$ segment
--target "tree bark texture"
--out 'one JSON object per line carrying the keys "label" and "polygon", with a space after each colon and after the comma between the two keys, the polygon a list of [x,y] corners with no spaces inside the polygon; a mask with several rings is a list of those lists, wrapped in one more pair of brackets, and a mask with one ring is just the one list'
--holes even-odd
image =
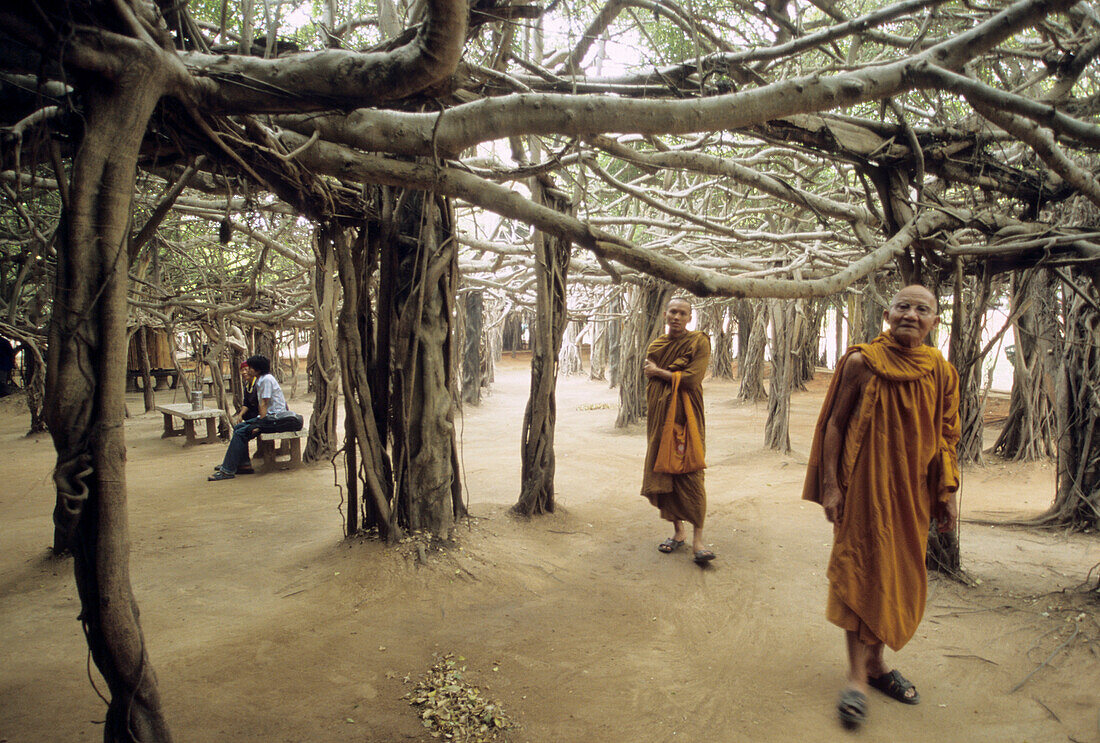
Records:
{"label": "tree bark texture", "polygon": [[57,453],[55,525],[74,557],[74,571],[82,608],[80,617],[94,664],[107,682],[109,699],[103,733],[105,741],[171,741],[154,672],[147,652],[129,576],[129,542],[125,477],[124,400],[127,360],[127,240],[138,150],[162,86],[155,63],[136,55],[121,78],[83,88],[83,139],[73,162],[68,205],[62,220],[48,354],[45,413]]}
{"label": "tree bark texture", "polygon": [[766,300],[744,300],[752,309],[751,330],[746,348],[739,356],[739,370],[741,374],[740,399],[758,403],[767,397],[763,382],[764,372],[764,351],[767,340],[768,316],[768,308]]}
{"label": "tree bark texture", "polygon": [[151,372],[147,329],[140,326],[136,330],[136,339],[139,355],[140,371],[143,382],[143,400],[145,412],[150,412],[156,408],[155,395],[155,386]]}
{"label": "tree bark texture", "polygon": [[754,322],[754,310],[752,302],[746,299],[733,300],[732,312],[736,319],[737,328],[738,351],[736,356],[737,362],[737,379],[743,379],[745,372],[745,359],[750,343],[751,333]]}
{"label": "tree bark texture", "polygon": [[[347,475],[349,536],[356,534],[356,523],[365,529],[376,528],[381,538],[390,541],[400,538],[403,533],[392,517],[392,469],[385,443],[385,429],[389,414],[378,414],[375,389],[384,395],[388,379],[388,360],[381,380],[373,371],[382,346],[388,349],[388,343],[381,343],[377,353],[371,320],[372,310],[369,290],[370,278],[378,261],[380,249],[377,226],[363,225],[355,241],[338,241],[334,243],[343,298],[338,323],[338,350],[345,409],[345,451]],[[356,507],[361,507],[362,519],[356,518]]]}
{"label": "tree bark texture", "polygon": [[616,292],[609,304],[610,319],[608,323],[607,334],[607,376],[609,387],[614,388],[619,385],[621,378],[621,362],[623,327],[624,323],[622,316],[623,299],[621,292]]}
{"label": "tree bark texture", "polygon": [[[1039,520],[1043,523],[1077,529],[1100,528],[1100,433],[1097,429],[1100,418],[1100,314],[1095,309],[1095,303],[1086,301],[1066,284],[1063,289],[1066,308],[1064,321],[1065,339],[1056,397],[1058,432],[1057,494],[1050,510]],[[1084,294],[1089,287],[1083,282],[1077,282],[1076,290]]]}
{"label": "tree bark texture", "polygon": [[959,409],[961,436],[958,446],[959,463],[982,463],[984,425],[983,416],[984,402],[981,397],[982,335],[985,311],[990,299],[990,278],[986,272],[975,280],[973,288],[967,287],[963,277],[960,263],[956,275],[949,355],[959,374]]}
{"label": "tree bark texture", "polygon": [[[567,275],[572,246],[568,241],[537,231],[535,235],[536,265],[536,315],[531,334],[532,349],[530,394],[524,415],[521,466],[521,494],[512,511],[527,516],[551,512],[555,510],[554,489],[555,460],[554,453],[554,438],[556,418],[556,385],[559,355],[567,320],[566,308]],[[565,212],[571,211],[571,205],[567,198],[551,184],[538,179],[532,179],[531,186],[534,196],[541,204]]]}
{"label": "tree bark texture", "polygon": [[648,279],[634,289],[630,312],[625,320],[621,341],[620,368],[620,406],[615,426],[622,428],[646,419],[646,382],[643,372],[643,366],[649,344],[661,333],[664,321],[664,312],[674,290],[674,286],[662,281]]}
{"label": "tree bark texture", "polygon": [[514,358],[516,352],[523,349],[523,326],[525,313],[520,310],[513,310],[504,317],[503,326],[502,350],[510,352]]}
{"label": "tree bark texture", "polygon": [[799,315],[799,324],[798,345],[795,351],[797,355],[795,379],[797,389],[806,390],[806,383],[814,378],[820,354],[819,350],[821,335],[821,327],[827,302],[823,300],[803,300],[802,305],[802,311]]}
{"label": "tree bark texture", "polygon": [[765,426],[764,442],[766,447],[786,453],[791,450],[789,431],[790,396],[794,385],[794,375],[799,362],[797,336],[799,331],[795,300],[769,300],[773,331],[772,338],[772,372],[768,388],[768,415]]}
{"label": "tree bark texture", "polygon": [[600,381],[606,380],[607,374],[608,346],[608,322],[601,319],[593,319],[590,324],[592,341],[591,345],[589,371],[589,380]]}
{"label": "tree bark texture", "polygon": [[480,404],[482,373],[482,354],[484,319],[484,306],[483,291],[468,291],[463,298],[464,317],[465,321],[463,337],[461,379],[461,399],[464,404],[476,405]]}
{"label": "tree bark texture", "polygon": [[701,312],[703,329],[711,337],[713,350],[710,363],[710,373],[713,378],[732,380],[734,376],[732,345],[735,325],[728,301],[718,304],[711,304]]}
{"label": "tree bark texture", "polygon": [[1057,317],[1057,294],[1056,287],[1048,272],[1041,268],[1014,273],[1012,298],[1013,314],[1020,312],[1014,326],[1015,352],[1012,357],[1014,375],[1008,416],[992,450],[1008,460],[1029,461],[1050,457],[1055,454],[1055,384],[1061,347]]}
{"label": "tree bark texture", "polygon": [[561,342],[558,370],[562,376],[576,376],[583,372],[582,356],[580,344],[582,325],[575,322],[566,324],[566,329]]}
{"label": "tree bark texture", "polygon": [[310,361],[307,365],[314,395],[314,399],[308,435],[303,455],[304,462],[329,460],[338,449],[337,428],[337,406],[339,398],[340,371],[337,346],[337,306],[336,251],[332,242],[348,239],[339,227],[325,226],[317,228],[314,240],[315,262],[313,268],[311,303],[313,307],[313,326],[310,347]]}
{"label": "tree bark texture", "polygon": [[449,201],[421,192],[408,192],[396,217],[402,235],[416,239],[396,239],[384,246],[383,260],[392,261],[392,288],[380,287],[379,316],[388,315],[394,318],[391,334],[391,446],[394,477],[395,513],[401,526],[413,531],[424,531],[436,539],[449,540],[456,516],[465,514],[455,453],[452,315],[456,303],[457,245],[453,235],[454,223]]}

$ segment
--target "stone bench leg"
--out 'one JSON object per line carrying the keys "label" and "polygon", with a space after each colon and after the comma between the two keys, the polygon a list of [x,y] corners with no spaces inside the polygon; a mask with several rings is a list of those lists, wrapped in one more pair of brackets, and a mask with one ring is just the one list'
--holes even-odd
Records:
{"label": "stone bench leg", "polygon": [[194,420],[184,419],[184,431],[186,438],[184,446],[192,446],[198,443],[195,433]]}
{"label": "stone bench leg", "polygon": [[183,435],[184,431],[179,429],[175,429],[173,425],[173,416],[164,412],[163,416],[164,418],[164,430],[162,434],[162,438],[168,438]]}
{"label": "stone bench leg", "polygon": [[200,443],[217,443],[217,427],[218,419],[211,417],[206,419],[207,431],[207,437]]}
{"label": "stone bench leg", "polygon": [[274,469],[276,464],[276,450],[273,442],[268,440],[264,440],[257,438],[257,457],[261,457],[263,461],[263,471],[268,472]]}

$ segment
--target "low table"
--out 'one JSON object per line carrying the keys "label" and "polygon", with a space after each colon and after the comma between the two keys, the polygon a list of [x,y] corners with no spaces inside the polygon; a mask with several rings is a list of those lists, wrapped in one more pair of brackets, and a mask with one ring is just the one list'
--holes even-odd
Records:
{"label": "low table", "polygon": [[[205,408],[198,410],[193,410],[190,403],[180,403],[157,406],[156,410],[164,415],[164,430],[162,438],[185,435],[186,439],[184,446],[189,446],[202,443],[217,443],[217,421],[225,413],[219,408]],[[195,422],[204,419],[207,423],[207,436],[201,439],[196,438],[195,429]],[[183,429],[174,429],[173,421],[174,416],[183,420]]]}

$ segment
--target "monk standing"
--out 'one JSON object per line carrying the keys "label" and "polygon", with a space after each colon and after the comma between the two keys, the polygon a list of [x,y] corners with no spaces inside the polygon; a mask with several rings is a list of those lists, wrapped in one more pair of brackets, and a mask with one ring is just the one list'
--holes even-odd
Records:
{"label": "monk standing", "polygon": [[[686,330],[692,315],[692,305],[684,298],[673,298],[668,304],[665,315],[668,332],[650,343],[643,369],[647,382],[647,432],[648,444],[641,491],[660,512],[661,517],[674,524],[674,535],[657,546],[662,553],[673,553],[685,544],[685,520],[693,525],[692,551],[696,564],[704,565],[715,558],[715,554],[703,546],[703,529],[706,511],[706,500],[702,459],[705,452],[705,424],[701,383],[708,367],[711,350],[709,338],[703,332]],[[687,443],[697,446],[699,470],[678,474],[654,471],[668,412],[675,397],[675,422],[688,429],[696,431],[698,438]]]}
{"label": "monk standing", "polygon": [[873,687],[901,702],[915,705],[921,700],[914,685],[883,661],[884,644],[899,651],[915,632],[924,611],[927,588],[925,556],[930,520],[934,518],[941,533],[955,529],[957,514],[955,492],[959,484],[956,445],[959,438],[957,372],[936,349],[922,344],[938,321],[935,296],[924,286],[914,285],[900,290],[883,316],[889,328],[870,343],[853,346],[839,362],[819,418],[810,455],[803,498],[820,503],[834,528],[834,543],[828,567],[827,618],[846,632],[850,676],[836,708],[842,722],[853,727],[865,722],[868,686]]}

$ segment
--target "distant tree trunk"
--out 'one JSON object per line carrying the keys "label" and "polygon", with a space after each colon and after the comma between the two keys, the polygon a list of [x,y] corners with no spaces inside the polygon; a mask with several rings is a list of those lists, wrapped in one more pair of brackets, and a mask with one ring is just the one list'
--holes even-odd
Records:
{"label": "distant tree trunk", "polygon": [[278,361],[278,357],[277,340],[275,330],[269,327],[265,327],[257,331],[255,345],[256,349],[255,353],[266,357],[271,363],[271,372],[282,385],[283,380],[282,370],[279,366]]}
{"label": "distant tree trunk", "polygon": [[961,436],[958,446],[959,463],[982,463],[984,425],[981,394],[982,332],[984,317],[990,298],[990,276],[985,270],[972,291],[966,288],[960,263],[956,272],[949,359],[955,366],[959,374],[959,409]]}
{"label": "distant tree trunk", "polygon": [[790,397],[793,386],[793,377],[798,359],[796,346],[797,322],[796,302],[791,300],[768,300],[772,318],[772,372],[768,389],[768,415],[765,426],[764,442],[766,447],[786,453],[790,451],[789,422]]}
{"label": "distant tree trunk", "polygon": [[869,339],[865,337],[865,328],[862,296],[854,293],[849,293],[847,297],[848,331],[848,346],[866,342]]}
{"label": "distant tree trunk", "polygon": [[610,319],[607,328],[608,383],[610,388],[619,387],[622,371],[622,347],[623,325],[622,313],[623,303],[622,293],[616,292],[609,306]]}
{"label": "distant tree trunk", "polygon": [[646,418],[646,382],[643,372],[643,366],[649,344],[662,333],[664,312],[674,288],[665,282],[648,279],[634,289],[633,300],[622,334],[622,350],[620,358],[621,377],[620,382],[620,406],[615,426],[620,429]]}
{"label": "distant tree trunk", "polygon": [[740,399],[753,402],[758,402],[765,399],[767,395],[763,383],[764,361],[764,351],[767,340],[768,308],[765,300],[751,300],[752,313],[751,330],[747,345],[740,355],[738,363],[741,376]]}
{"label": "distant tree trunk", "polygon": [[151,412],[156,408],[155,395],[155,384],[152,376],[146,328],[139,326],[136,330],[138,355],[139,355],[140,372],[143,380],[143,399],[145,412]]}
{"label": "distant tree trunk", "polygon": [[314,255],[312,303],[314,318],[310,347],[311,363],[307,364],[314,396],[308,436],[303,456],[306,462],[330,460],[338,449],[337,428],[337,407],[339,399],[340,370],[337,347],[337,297],[335,241],[347,241],[348,237],[340,226],[326,226],[316,228],[313,244]]}
{"label": "distant tree trunk", "polygon": [[826,305],[824,300],[815,300],[811,299],[802,301],[804,312],[801,316],[800,329],[796,351],[797,356],[796,367],[796,388],[805,390],[805,383],[813,379],[815,375],[820,353],[821,326]]}
{"label": "distant tree trunk", "polygon": [[513,310],[505,317],[503,327],[503,337],[502,350],[511,352],[513,357],[518,350],[522,350],[522,311],[518,310]]}
{"label": "distant tree trunk", "polygon": [[1065,286],[1063,290],[1065,336],[1056,394],[1058,460],[1057,464],[1058,488],[1053,505],[1039,521],[1046,524],[1079,529],[1100,529],[1100,433],[1097,429],[1100,416],[1097,391],[1100,387],[1100,313],[1096,312],[1094,303],[1083,299],[1078,292],[1088,293],[1088,283],[1078,283],[1075,287]]}
{"label": "distant tree trunk", "polygon": [[490,326],[488,331],[484,333],[481,354],[482,371],[481,376],[481,386],[488,389],[495,380],[495,365],[502,357],[503,326],[494,312],[494,319]]}
{"label": "distant tree trunk", "polygon": [[583,372],[582,358],[578,322],[567,323],[559,354],[559,371],[562,376],[576,376]]}
{"label": "distant tree trunk", "polygon": [[843,331],[844,323],[844,318],[843,313],[844,305],[838,297],[835,302],[835,340],[836,356],[833,367],[835,369],[846,350],[847,346],[844,341],[844,335]]}
{"label": "distant tree trunk", "polygon": [[[540,231],[535,231],[537,305],[535,323],[531,330],[532,357],[530,393],[523,420],[521,491],[518,502],[512,508],[513,512],[527,516],[555,511],[554,478],[555,471],[554,438],[556,418],[556,382],[558,361],[567,320],[566,294],[567,274],[571,252],[571,243]],[[572,209],[568,199],[550,184],[539,179],[532,179],[531,186],[535,201],[561,213],[570,213]]]}
{"label": "distant tree trunk", "polygon": [[479,291],[469,291],[464,296],[463,304],[464,312],[464,328],[461,375],[462,403],[477,406],[480,402],[481,393],[482,367],[481,350],[484,321],[483,302],[483,293]]}
{"label": "distant tree trunk", "polygon": [[174,370],[176,374],[177,385],[182,385],[183,389],[183,396],[185,400],[189,400],[191,395],[191,385],[186,373],[185,374],[179,363],[176,331],[174,325],[168,325],[165,330],[166,334],[166,339]]}
{"label": "distant tree trunk", "polygon": [[733,380],[734,376],[732,344],[733,338],[733,321],[727,322],[727,315],[731,314],[729,310],[728,302],[720,304],[713,304],[707,307],[701,314],[706,318],[705,329],[713,343],[713,350],[710,363],[710,372],[713,377],[721,379]]}
{"label": "distant tree trunk", "polygon": [[753,328],[755,315],[754,307],[751,300],[745,299],[733,300],[732,311],[736,318],[738,343],[737,364],[737,378],[744,379],[748,354],[751,343],[751,333]]}
{"label": "distant tree trunk", "polygon": [[867,279],[867,283],[864,289],[863,312],[863,335],[865,342],[869,342],[879,335],[883,329],[883,312],[886,308],[880,301],[889,301],[882,295],[885,287],[881,285],[873,272]]}
{"label": "distant tree trunk", "polygon": [[1008,460],[1030,461],[1053,456],[1055,452],[1055,382],[1058,366],[1055,351],[1060,345],[1058,336],[1056,287],[1048,272],[1042,269],[1032,269],[1013,274],[1012,312],[1021,311],[1014,325],[1015,349],[1012,360],[1014,372],[1009,412],[1001,432],[993,447],[994,452]]}
{"label": "distant tree trunk", "polygon": [[164,87],[157,62],[134,52],[124,74],[108,82],[85,81],[80,98],[83,137],[72,164],[67,206],[58,229],[57,265],[49,334],[45,414],[57,453],[55,526],[74,559],[75,580],[81,603],[80,620],[93,662],[106,681],[109,698],[102,738],[108,742],[163,742],[172,740],[162,707],[155,673],[148,654],[129,577],[129,538],[125,471],[124,398],[127,366],[128,258],[125,252],[138,154],[147,123]]}
{"label": "distant tree trunk", "polygon": [[27,339],[22,345],[24,351],[23,360],[24,390],[31,421],[27,436],[45,432],[47,428],[44,414],[46,371],[45,362],[37,345]]}
{"label": "distant tree trunk", "polygon": [[592,331],[592,337],[590,357],[590,367],[589,380],[605,380],[608,356],[608,322],[600,319],[593,319],[591,323]]}

